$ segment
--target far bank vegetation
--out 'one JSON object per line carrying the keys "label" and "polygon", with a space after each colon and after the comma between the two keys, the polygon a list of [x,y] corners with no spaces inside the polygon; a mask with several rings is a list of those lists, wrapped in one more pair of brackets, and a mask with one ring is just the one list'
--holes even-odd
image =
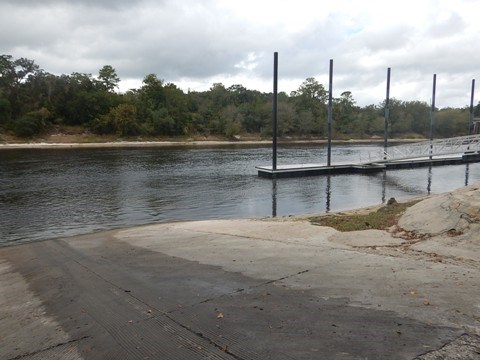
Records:
{"label": "far bank vegetation", "polygon": [[[141,88],[122,93],[117,92],[120,80],[112,66],[106,64],[95,77],[84,73],[73,73],[69,75],[53,75],[43,70],[32,60],[23,58],[15,59],[8,55],[0,55],[0,135],[10,134],[20,137],[34,137],[67,129],[80,129],[84,132],[113,138],[134,137],[206,137],[217,136],[226,138],[253,135],[266,138],[271,136],[272,94],[248,89],[239,84],[226,87],[220,83],[214,83],[208,91],[198,92],[185,92],[172,83],[166,83],[155,74],[145,75]],[[308,78],[291,94],[279,93],[279,137],[321,138],[327,135],[327,90],[314,78]],[[334,99],[333,122],[333,137],[339,139],[383,137],[384,128],[384,103],[358,107],[351,91],[346,91]],[[430,120],[428,103],[420,101],[406,101],[390,99],[390,137],[405,138],[422,138],[428,136]],[[468,108],[448,108],[437,111],[435,137],[464,136],[467,132]],[[476,113],[480,113],[480,106],[476,105]]]}

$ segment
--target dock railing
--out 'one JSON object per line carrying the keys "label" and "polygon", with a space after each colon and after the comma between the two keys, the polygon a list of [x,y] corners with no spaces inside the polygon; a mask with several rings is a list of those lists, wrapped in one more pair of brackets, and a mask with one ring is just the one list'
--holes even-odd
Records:
{"label": "dock railing", "polygon": [[386,152],[382,149],[371,151],[366,154],[360,154],[360,163],[366,164],[371,163],[383,163],[388,162],[433,157],[437,156],[458,155],[471,151],[475,152],[480,150],[480,134],[436,140],[388,147]]}

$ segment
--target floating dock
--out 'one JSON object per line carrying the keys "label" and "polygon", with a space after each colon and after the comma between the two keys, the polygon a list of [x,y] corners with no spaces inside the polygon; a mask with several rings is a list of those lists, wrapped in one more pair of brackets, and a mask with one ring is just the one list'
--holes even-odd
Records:
{"label": "floating dock", "polygon": [[321,175],[348,174],[363,174],[379,172],[387,170],[450,165],[457,165],[476,162],[480,162],[480,134],[459,137],[433,140],[410,144],[395,146],[389,148],[379,149],[360,155],[359,163],[351,163],[330,165],[314,164],[284,165],[276,166],[276,156],[272,166],[256,166],[258,176],[266,178],[274,178],[297,177]]}
{"label": "floating dock", "polygon": [[458,165],[476,162],[480,162],[480,152],[474,151],[458,155],[440,156],[401,160],[394,160],[381,162],[350,164],[338,164],[329,166],[318,164],[304,164],[282,165],[278,166],[275,170],[270,166],[255,166],[259,177],[268,178],[281,178],[344,174],[366,174],[378,172],[385,170],[405,169],[414,168],[435,166]]}

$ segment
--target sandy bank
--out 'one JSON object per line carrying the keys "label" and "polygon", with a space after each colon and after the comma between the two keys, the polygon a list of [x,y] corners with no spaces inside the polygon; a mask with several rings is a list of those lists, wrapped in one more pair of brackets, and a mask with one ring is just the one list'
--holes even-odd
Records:
{"label": "sandy bank", "polygon": [[[160,148],[179,147],[207,147],[230,146],[267,146],[271,144],[271,140],[239,141],[226,141],[207,140],[203,141],[127,141],[105,142],[84,142],[86,143],[74,142],[71,143],[67,142],[36,142],[14,143],[0,143],[0,150],[5,149],[29,149],[82,148],[111,148],[156,147]],[[382,139],[369,139],[365,140],[357,139],[353,140],[333,140],[332,143],[337,144],[368,144],[383,143]],[[278,144],[326,144],[328,140],[281,140]],[[390,143],[408,143],[422,141],[417,139],[394,139]]]}
{"label": "sandy bank", "polygon": [[28,149],[43,148],[47,149],[62,148],[108,148],[157,147],[207,147],[224,146],[244,144],[247,145],[257,145],[268,144],[268,141],[250,141],[242,142],[220,141],[150,141],[120,141],[118,142],[92,143],[56,143],[38,142],[26,143],[4,144],[0,144],[0,149]]}

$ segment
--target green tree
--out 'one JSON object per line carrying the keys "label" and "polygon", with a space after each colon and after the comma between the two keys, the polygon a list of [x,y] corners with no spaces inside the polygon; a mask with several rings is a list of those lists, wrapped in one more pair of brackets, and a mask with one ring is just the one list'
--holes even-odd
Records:
{"label": "green tree", "polygon": [[89,126],[96,117],[108,113],[111,108],[117,105],[118,98],[108,93],[93,79],[91,74],[79,73],[74,73],[69,76],[65,76],[59,81],[56,96],[58,115],[66,125],[78,125]]}
{"label": "green tree", "polygon": [[151,134],[156,135],[175,135],[175,122],[168,112],[167,108],[163,108],[156,110],[152,111],[150,116],[151,120],[150,119],[151,125]]}
{"label": "green tree", "polygon": [[243,120],[243,116],[241,112],[237,106],[233,105],[229,105],[223,109],[220,115],[219,122],[221,125],[221,129],[219,129],[219,133],[228,137],[231,137],[235,135],[239,135],[242,131],[241,125]]}
{"label": "green tree", "polygon": [[22,137],[30,137],[39,134],[46,128],[47,124],[47,120],[50,115],[49,111],[45,108],[43,108],[38,110],[27,113],[21,116],[12,126],[12,128],[15,134]]}
{"label": "green tree", "polygon": [[392,136],[401,136],[401,134],[408,133],[412,128],[413,122],[413,118],[406,110],[406,102],[393,98],[389,102],[389,134]]}
{"label": "green tree", "polygon": [[116,107],[112,108],[107,114],[99,116],[94,122],[92,127],[94,131],[100,134],[109,134],[114,133],[120,136],[125,136],[136,135],[138,132],[138,126],[136,116],[136,107],[131,104],[121,104]]}
{"label": "green tree", "polygon": [[446,108],[438,111],[436,114],[435,133],[436,137],[444,137],[442,138],[461,136],[467,135],[469,116],[469,108],[459,109],[450,108]]}
{"label": "green tree", "polygon": [[214,83],[210,89],[209,93],[211,99],[211,103],[213,108],[215,111],[219,111],[225,107],[231,104],[230,95],[225,87],[222,83]]}
{"label": "green tree", "polygon": [[340,98],[334,99],[332,119],[333,121],[333,126],[336,131],[345,134],[352,134],[355,130],[353,126],[356,117],[358,113],[351,91],[346,91],[342,93]]}
{"label": "green tree", "polygon": [[323,85],[318,82],[315,78],[309,77],[301,84],[297,90],[292,92],[291,95],[293,97],[299,97],[304,100],[306,105],[310,105],[312,100],[318,101],[321,103],[325,104],[328,98],[328,94]]}
{"label": "green tree", "polygon": [[352,125],[354,134],[359,137],[376,135],[377,136],[383,136],[384,132],[384,115],[382,107],[378,107],[374,105],[369,105],[363,108],[358,108],[353,125]]}
{"label": "green tree", "polygon": [[239,106],[243,104],[248,103],[253,100],[254,96],[254,92],[245,88],[244,86],[237,84],[230,86],[227,90],[230,96],[230,98],[229,103],[235,105],[235,106]]}
{"label": "green tree", "polygon": [[167,110],[170,117],[174,120],[173,133],[170,135],[182,135],[188,133],[188,123],[190,120],[190,114],[188,108],[188,102],[186,96],[182,90],[178,88],[175,84],[169,83],[164,87],[165,101],[165,106]]}
{"label": "green tree", "polygon": [[4,125],[10,121],[11,117],[11,105],[9,101],[8,100],[4,98],[0,98],[0,126]]}
{"label": "green tree", "polygon": [[257,134],[269,125],[271,128],[272,110],[272,101],[271,96],[263,94],[258,91],[251,91],[251,100],[240,105],[239,109],[242,114],[242,127],[243,131],[253,134]]}
{"label": "green tree", "polygon": [[104,65],[99,71],[98,80],[99,78],[100,83],[104,88],[106,91],[113,92],[115,88],[118,88],[118,85],[120,81],[120,79],[117,75],[116,70],[110,65]]}
{"label": "green tree", "polygon": [[429,133],[430,123],[430,106],[426,102],[416,101],[410,101],[405,103],[406,112],[412,117],[412,126],[411,131],[418,134],[426,137]]}
{"label": "green tree", "polygon": [[31,100],[33,93],[29,90],[29,86],[35,77],[37,73],[41,71],[38,65],[32,60],[21,58],[14,60],[11,55],[0,55],[0,97],[9,100],[12,118],[14,119],[31,110]]}
{"label": "green tree", "polygon": [[8,97],[12,87],[15,80],[16,74],[14,61],[11,55],[0,55],[0,96]]}
{"label": "green tree", "polygon": [[323,85],[318,82],[315,78],[311,77],[305,80],[300,86],[297,91],[292,92],[290,95],[293,99],[300,123],[297,124],[297,129],[300,134],[307,134],[320,135],[325,134],[327,122],[327,108],[326,104],[327,98],[327,93]]}
{"label": "green tree", "polygon": [[139,122],[148,127],[152,125],[154,113],[165,107],[165,94],[163,86],[163,80],[158,79],[157,74],[148,74],[143,80],[141,88],[136,93],[136,100],[135,104],[137,105]]}
{"label": "green tree", "polygon": [[206,117],[206,113],[208,113],[208,106],[207,97],[205,92],[189,92],[186,96],[187,106],[188,112],[190,115],[189,122],[187,126],[187,133],[192,134],[198,133],[208,135],[209,130],[207,124],[209,119]]}
{"label": "green tree", "polygon": [[281,136],[293,135],[295,131],[296,125],[295,127],[298,117],[294,105],[286,101],[279,101],[278,108],[278,135]]}

